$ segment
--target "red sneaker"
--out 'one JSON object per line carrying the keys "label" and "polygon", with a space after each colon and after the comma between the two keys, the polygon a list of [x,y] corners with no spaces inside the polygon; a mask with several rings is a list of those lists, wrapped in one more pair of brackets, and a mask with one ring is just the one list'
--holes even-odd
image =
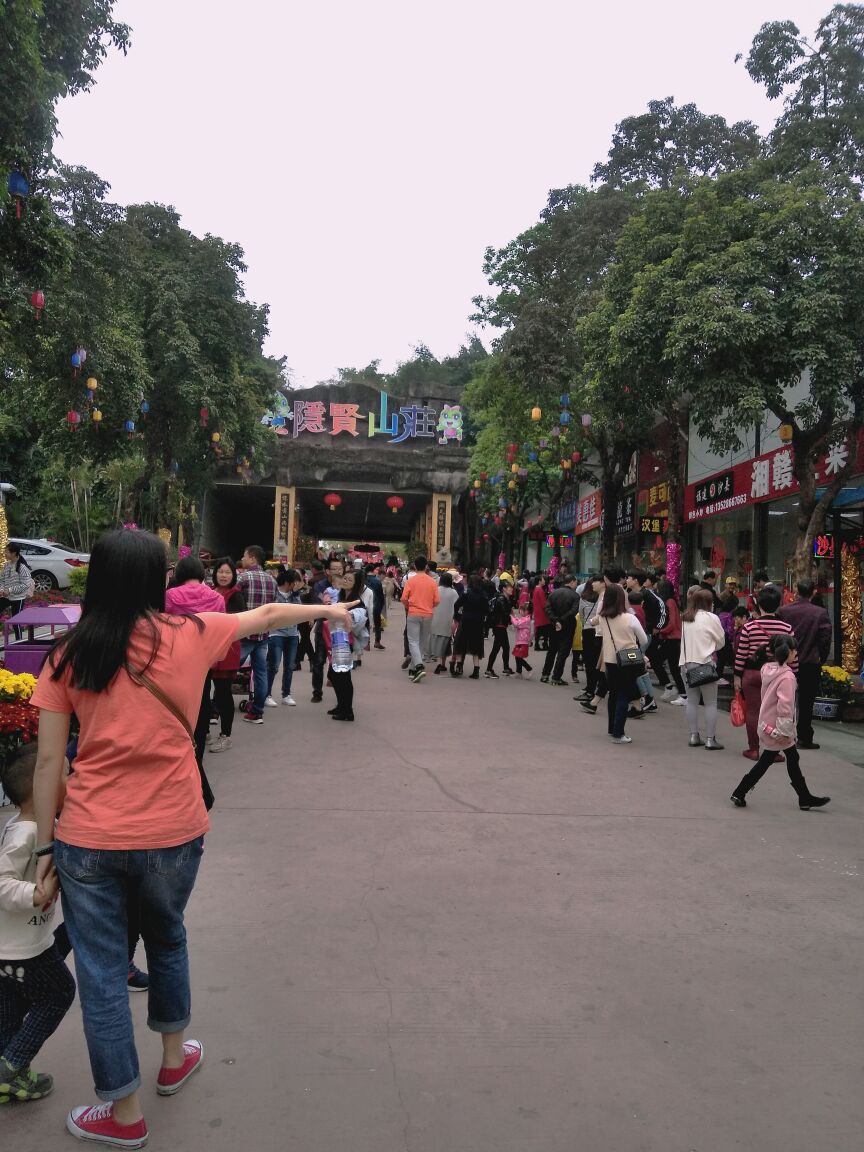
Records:
{"label": "red sneaker", "polygon": [[189,1040],[184,1043],[184,1053],[185,1057],[183,1065],[178,1068],[171,1068],[161,1067],[157,1079],[157,1093],[163,1096],[174,1095],[201,1065],[203,1061],[203,1045],[198,1040]]}
{"label": "red sneaker", "polygon": [[760,754],[758,750],[747,749],[741,754],[746,758],[753,761],[757,761]]}
{"label": "red sneaker", "polygon": [[77,1138],[124,1148],[142,1148],[148,1143],[148,1133],[146,1123],[143,1118],[131,1125],[119,1125],[113,1117],[113,1102],[107,1102],[93,1106],[80,1106],[72,1109],[67,1118],[67,1130]]}

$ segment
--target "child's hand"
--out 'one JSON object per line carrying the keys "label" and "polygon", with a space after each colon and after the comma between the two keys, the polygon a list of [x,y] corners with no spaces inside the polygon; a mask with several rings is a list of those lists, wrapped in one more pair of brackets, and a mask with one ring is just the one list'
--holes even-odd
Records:
{"label": "child's hand", "polygon": [[56,870],[53,865],[47,875],[40,880],[37,880],[34,890],[33,902],[35,907],[43,907],[53,901],[59,890],[59,882]]}

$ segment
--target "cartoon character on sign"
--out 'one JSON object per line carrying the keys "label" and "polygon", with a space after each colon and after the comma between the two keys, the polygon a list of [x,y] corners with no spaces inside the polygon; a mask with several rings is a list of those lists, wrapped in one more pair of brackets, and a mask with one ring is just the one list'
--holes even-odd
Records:
{"label": "cartoon character on sign", "polygon": [[452,441],[462,442],[463,432],[463,417],[460,405],[451,405],[445,403],[438,419],[437,430],[440,434],[438,443],[443,446]]}

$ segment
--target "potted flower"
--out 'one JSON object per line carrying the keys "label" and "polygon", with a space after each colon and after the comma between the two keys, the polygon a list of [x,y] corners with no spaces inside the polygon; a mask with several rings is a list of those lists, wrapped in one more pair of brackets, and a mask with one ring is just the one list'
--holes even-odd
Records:
{"label": "potted flower", "polygon": [[818,693],[814,703],[813,714],[814,718],[824,720],[839,720],[842,704],[848,700],[851,694],[851,675],[840,666],[825,665],[822,669]]}
{"label": "potted flower", "polygon": [[[26,673],[15,675],[4,668],[0,668],[0,771],[4,768],[10,753],[21,745],[30,743],[36,739],[39,713],[29,702],[36,684],[36,678]],[[7,803],[5,795],[0,787],[0,805]]]}

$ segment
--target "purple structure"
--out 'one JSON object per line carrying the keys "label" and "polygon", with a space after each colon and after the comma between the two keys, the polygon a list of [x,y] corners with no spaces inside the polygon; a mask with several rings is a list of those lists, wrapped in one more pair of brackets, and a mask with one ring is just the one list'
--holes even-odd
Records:
{"label": "purple structure", "polygon": [[[4,650],[4,663],[7,670],[15,674],[26,673],[38,676],[48,652],[51,648],[58,627],[64,630],[74,626],[81,614],[81,607],[75,603],[42,607],[29,607],[4,622],[3,628]],[[50,627],[50,635],[36,638],[36,629]],[[12,639],[16,628],[26,633],[26,638],[18,640]]]}

